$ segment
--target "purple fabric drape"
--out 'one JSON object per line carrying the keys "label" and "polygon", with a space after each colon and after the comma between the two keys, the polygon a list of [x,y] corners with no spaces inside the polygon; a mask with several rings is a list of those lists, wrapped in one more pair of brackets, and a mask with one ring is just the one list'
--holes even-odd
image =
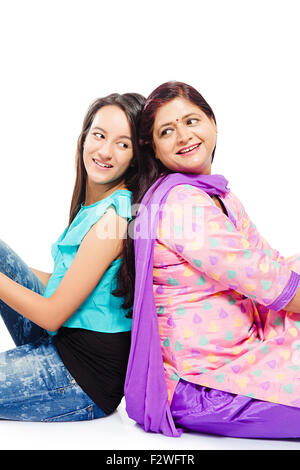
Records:
{"label": "purple fabric drape", "polygon": [[189,431],[240,438],[256,438],[273,439],[300,438],[300,408],[269,402],[254,399],[248,396],[244,396],[209,388],[180,379],[175,390],[171,406],[171,410],[174,421],[179,428]]}
{"label": "purple fabric drape", "polygon": [[143,199],[135,221],[134,229],[135,249],[135,262],[136,274],[131,347],[125,384],[125,395],[127,415],[138,423],[147,431],[160,432],[168,436],[180,437],[182,430],[176,429],[169,406],[161,349],[157,317],[153,292],[153,250],[158,224],[160,210],[170,190],[175,186],[181,184],[188,184],[200,188],[210,195],[223,195],[230,191],[227,187],[228,181],[221,175],[192,175],[175,173],[161,178],[148,190]]}

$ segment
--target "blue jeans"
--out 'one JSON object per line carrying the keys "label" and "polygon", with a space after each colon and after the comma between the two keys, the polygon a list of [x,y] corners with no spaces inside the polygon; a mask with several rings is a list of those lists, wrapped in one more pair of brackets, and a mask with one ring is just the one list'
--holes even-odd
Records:
{"label": "blue jeans", "polygon": [[[17,347],[8,351],[0,353],[0,419],[28,421],[79,421],[102,417],[106,415],[81,388],[76,382],[64,365],[53,343],[52,338],[45,330],[19,314],[2,301],[0,299],[0,314]],[[42,295],[45,287],[30,269],[4,242],[0,241],[0,271],[18,283]]]}

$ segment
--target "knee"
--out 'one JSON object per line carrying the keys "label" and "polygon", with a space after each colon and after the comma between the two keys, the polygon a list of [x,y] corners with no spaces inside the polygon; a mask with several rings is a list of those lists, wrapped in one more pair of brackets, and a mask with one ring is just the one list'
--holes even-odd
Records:
{"label": "knee", "polygon": [[1,251],[5,251],[9,250],[9,248],[7,244],[1,239],[0,240],[0,251],[3,252]]}
{"label": "knee", "polygon": [[12,264],[14,259],[14,253],[12,249],[2,240],[0,240],[0,268],[1,272],[5,272],[7,270],[7,266]]}
{"label": "knee", "polygon": [[15,256],[17,256],[16,255],[12,248],[6,243],[2,240],[0,238],[0,250],[1,256],[3,255],[7,255],[11,254]]}

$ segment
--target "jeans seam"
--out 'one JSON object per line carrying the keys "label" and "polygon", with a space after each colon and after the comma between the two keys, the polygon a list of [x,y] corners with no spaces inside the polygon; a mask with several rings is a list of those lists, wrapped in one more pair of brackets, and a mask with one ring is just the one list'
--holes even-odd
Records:
{"label": "jeans seam", "polygon": [[[54,393],[61,393],[68,388],[69,388],[76,385],[74,385],[72,384],[64,386],[55,388],[48,390],[43,390],[39,391],[35,394],[31,394],[30,397],[31,398],[40,397],[40,396],[49,394]],[[20,402],[24,401],[24,396],[19,396],[21,397],[16,397],[14,398],[14,402]],[[3,404],[0,396],[0,406]]]}
{"label": "jeans seam", "polygon": [[76,409],[67,413],[65,413],[53,416],[50,418],[46,418],[41,421],[44,422],[49,422],[55,420],[59,418],[65,417],[81,411],[88,410],[88,420],[92,420],[94,417],[94,412],[93,405],[91,404],[86,406],[85,407]]}

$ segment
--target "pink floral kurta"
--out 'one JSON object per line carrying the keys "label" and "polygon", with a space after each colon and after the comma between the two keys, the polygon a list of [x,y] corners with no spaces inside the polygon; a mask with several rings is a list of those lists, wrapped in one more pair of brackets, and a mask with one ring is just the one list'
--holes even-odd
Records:
{"label": "pink floral kurta", "polygon": [[190,185],[178,185],[170,191],[161,215],[157,237],[154,247],[154,291],[166,379],[170,403],[177,384],[180,379],[228,392],[292,406],[300,407],[300,315],[283,310],[294,295],[299,283],[300,265],[300,254],[285,259],[261,237],[236,196],[230,191],[222,200],[235,219],[235,224],[219,209],[211,198],[202,190]]}

